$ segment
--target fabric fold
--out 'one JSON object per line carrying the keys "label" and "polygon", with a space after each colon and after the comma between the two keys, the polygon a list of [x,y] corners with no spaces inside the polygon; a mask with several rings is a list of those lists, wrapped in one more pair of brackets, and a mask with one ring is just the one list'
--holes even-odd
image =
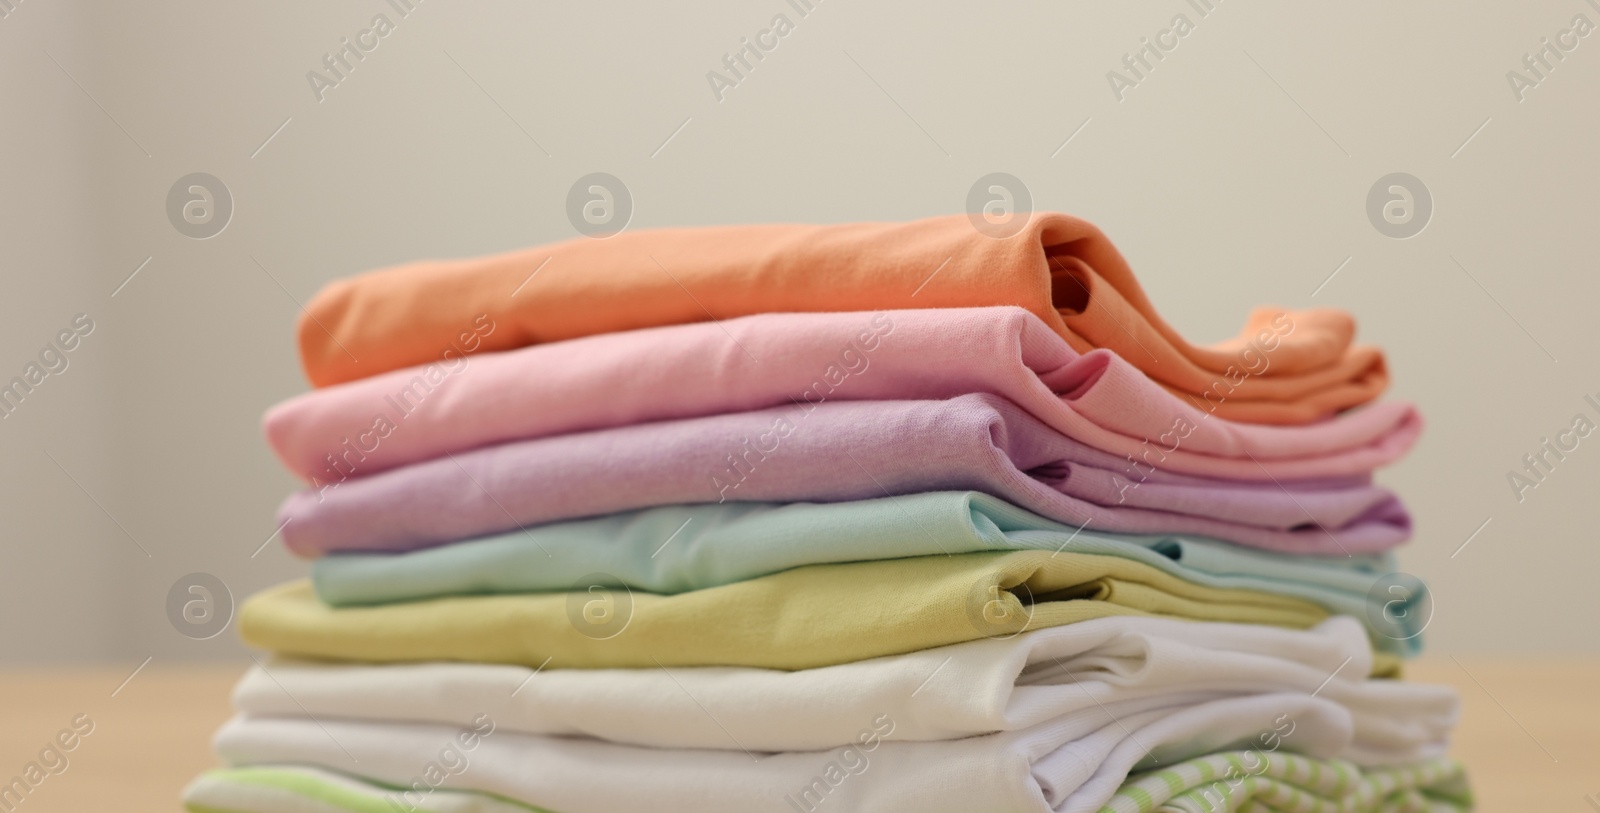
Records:
{"label": "fabric fold", "polygon": [[670,597],[602,587],[604,574],[568,593],[456,597],[381,606],[333,608],[318,601],[308,582],[291,582],[257,594],[240,606],[239,631],[248,645],[288,655],[358,661],[406,662],[444,660],[580,668],[728,665],[793,670],[836,664],[1116,615],[1129,615],[1311,627],[1329,615],[1323,608],[1303,600],[1243,590],[1222,590],[1193,584],[1143,564],[1105,555],[1031,552],[981,553],[809,567]]}
{"label": "fabric fold", "polygon": [[502,730],[490,714],[479,715],[470,727],[308,718],[236,718],[217,733],[217,753],[232,766],[299,764],[345,772],[399,788],[427,788],[428,765],[450,763],[456,769],[436,783],[569,813],[610,813],[618,810],[703,811],[711,798],[718,809],[762,812],[915,810],[935,813],[986,810],[1093,813],[1113,797],[1131,772],[1222,750],[1292,751],[1323,760],[1340,758],[1353,738],[1354,720],[1337,702],[1305,694],[1269,693],[1197,703],[1111,718],[1097,711],[1082,718],[1065,718],[1027,730],[954,740],[899,742],[882,740],[898,723],[883,713],[862,721],[854,744],[826,751],[759,753],[753,751],[643,748],[576,737],[549,737]]}
{"label": "fabric fold", "polygon": [[406,550],[587,516],[679,503],[847,501],[941,490],[973,490],[987,493],[1062,523],[1116,533],[1201,535],[1266,549],[1317,555],[1348,555],[1386,550],[1409,538],[1410,518],[1393,494],[1362,477],[1290,482],[1223,481],[1174,473],[1102,452],[1065,437],[1007,400],[992,395],[967,395],[944,401],[844,401],[639,425],[504,444],[297,492],[286,501],[278,514],[284,540],[298,554],[312,556],[336,550]]}
{"label": "fabric fold", "polygon": [[885,741],[929,741],[1028,729],[1067,717],[1122,716],[1222,698],[1276,692],[1315,694],[1338,703],[1351,713],[1356,733],[1346,756],[1365,764],[1395,764],[1439,756],[1458,717],[1458,700],[1451,688],[1366,678],[1381,669],[1354,620],[1336,616],[1306,631],[1259,626],[1116,616],[1027,632],[1010,639],[986,639],[892,656],[798,671],[716,667],[583,670],[469,663],[348,664],[282,659],[251,669],[234,691],[238,712],[254,717],[305,716],[464,725],[486,713],[507,731],[556,736],[582,736],[645,747],[749,750],[759,752],[826,750],[851,744],[865,720],[885,713],[897,722]]}
{"label": "fabric fold", "polygon": [[[1308,600],[1332,612],[1368,620],[1374,644],[1407,653],[1419,650],[1422,616],[1408,597],[1424,595],[1416,579],[1396,573],[1392,554],[1314,558],[1259,551],[1195,537],[1110,535],[1059,524],[977,492],[933,492],[892,498],[828,504],[740,503],[668,506],[550,525],[400,554],[337,553],[312,561],[312,577],[319,599],[334,606],[394,603],[454,595],[566,591],[590,575],[602,571],[616,579],[611,585],[667,595],[705,589],[809,565],[1005,550],[1065,551],[1116,556],[1145,564],[1192,582],[1217,588],[1254,590]],[[1371,595],[1374,585],[1384,576],[1408,588],[1400,598],[1389,592]]]}
{"label": "fabric fold", "polygon": [[[397,789],[338,772],[295,764],[286,764],[209,770],[194,779],[182,792],[184,807],[190,813],[396,813],[395,801],[400,798]],[[483,793],[431,786],[425,795],[415,791],[411,801],[398,808],[401,813],[558,813]]]}
{"label": "fabric fold", "polygon": [[[1217,414],[1273,423],[1305,423],[1374,399],[1388,383],[1381,352],[1352,344],[1355,323],[1343,311],[1263,309],[1254,313],[1237,338],[1207,349],[1190,344],[1159,316],[1123,257],[1096,226],[1068,215],[1038,212],[1015,236],[999,240],[980,233],[960,214],[911,222],[826,225],[770,225],[627,231],[603,242],[584,238],[495,256],[455,261],[413,263],[337,281],[311,299],[298,329],[301,358],[310,381],[320,387],[427,363],[454,351],[490,352],[590,335],[775,312],[850,312],[899,309],[1016,306],[1029,310],[1081,354],[1100,346],[1112,350],[1166,387],[1198,397],[1208,393],[1227,395]],[[1272,367],[1257,371],[1261,354],[1274,353]]]}
{"label": "fabric fold", "polygon": [[1099,813],[1213,813],[1220,811],[1250,810],[1265,813],[1320,813],[1324,811],[1387,813],[1414,813],[1418,811],[1471,811],[1475,803],[1462,766],[1456,761],[1441,757],[1410,765],[1364,770],[1343,761],[1319,761],[1288,753],[1263,754],[1253,751],[1211,754],[1131,777]]}
{"label": "fabric fold", "polygon": [[[1268,756],[1248,751],[1216,753],[1133,776],[1105,804],[1098,813],[1215,813],[1219,810],[1253,810],[1259,813],[1396,813],[1472,811],[1473,798],[1461,764],[1444,758],[1394,768],[1362,770],[1344,761],[1311,759],[1281,752]],[[287,765],[211,770],[195,779],[183,796],[190,813],[392,813],[396,790],[324,769]],[[422,805],[413,809],[436,813],[548,813],[552,812],[481,793],[440,787],[412,797]]]}
{"label": "fabric fold", "polygon": [[[1023,308],[999,307],[859,313],[771,313],[730,320],[605,334],[496,353],[462,354],[305,393],[270,409],[263,422],[267,439],[287,468],[305,481],[323,484],[493,444],[641,423],[837,400],[938,400],[976,392],[1003,396],[1067,437],[1108,453],[1179,473],[1245,480],[1322,478],[1364,473],[1396,459],[1414,444],[1422,422],[1409,404],[1387,402],[1307,426],[1279,427],[1234,422],[1214,414],[1232,398],[1219,390],[1188,398],[1169,394],[1131,363],[1104,349],[1081,354]],[[1277,351],[1266,351],[1251,368],[1271,373]]]}

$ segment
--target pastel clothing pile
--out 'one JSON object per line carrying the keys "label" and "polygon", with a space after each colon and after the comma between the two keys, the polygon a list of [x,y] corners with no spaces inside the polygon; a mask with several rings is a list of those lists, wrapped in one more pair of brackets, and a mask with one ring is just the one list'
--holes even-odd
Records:
{"label": "pastel clothing pile", "polygon": [[268,443],[306,486],[282,505],[282,541],[311,562],[311,577],[252,596],[237,616],[244,641],[266,652],[235,689],[236,716],[216,736],[224,767],[198,777],[184,795],[195,813],[763,811],[1461,811],[1473,803],[1462,769],[1446,754],[1459,703],[1451,689],[1400,682],[1401,660],[1418,651],[1427,611],[1422,584],[1394,571],[1393,549],[1411,536],[1409,513],[1372,475],[1416,443],[1422,420],[1411,405],[1374,401],[1388,382],[1382,353],[1354,343],[1354,320],[1338,310],[1257,309],[1235,341],[1193,346],[1161,319],[1119,253],[1092,224],[1048,213],[1011,239],[990,239],[956,216],[901,224],[730,227],[632,232],[474,260],[406,265],[333,283],[308,304],[298,339],[312,390],[267,412]]}

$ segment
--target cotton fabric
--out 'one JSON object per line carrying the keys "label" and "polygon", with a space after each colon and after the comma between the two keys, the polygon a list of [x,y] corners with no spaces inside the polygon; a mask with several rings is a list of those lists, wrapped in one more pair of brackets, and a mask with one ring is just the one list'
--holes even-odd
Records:
{"label": "cotton fabric", "polygon": [[671,596],[592,588],[568,593],[455,597],[371,607],[331,608],[317,600],[308,582],[291,582],[255,595],[240,608],[239,630],[248,645],[289,655],[363,661],[454,660],[574,668],[730,665],[802,670],[1114,615],[1142,615],[1307,628],[1328,617],[1326,610],[1303,600],[1243,590],[1222,590],[1193,584],[1143,564],[1108,556],[1027,551],[1012,553],[981,553],[805,567],[733,584]]}
{"label": "cotton fabric", "polygon": [[[462,769],[446,779],[449,787],[490,793],[545,809],[584,813],[650,809],[667,813],[704,811],[710,799],[718,809],[765,813],[792,813],[799,802],[830,811],[918,810],[928,813],[969,813],[974,810],[1094,812],[1113,796],[1131,771],[1234,747],[1273,745],[1321,759],[1339,758],[1353,738],[1354,721],[1338,703],[1305,694],[1271,693],[1222,699],[1110,718],[1097,710],[1086,717],[1061,719],[1032,729],[957,740],[887,743],[873,736],[895,722],[882,714],[862,721],[860,744],[827,751],[756,753],[737,750],[652,749],[581,738],[538,736],[495,729],[453,763]],[[341,771],[389,785],[410,786],[463,730],[452,726],[301,717],[265,718],[238,717],[217,733],[216,751],[230,766],[301,764]]]}
{"label": "cotton fabric", "polygon": [[990,639],[801,671],[708,667],[584,670],[467,663],[347,664],[282,659],[251,669],[233,692],[237,711],[251,717],[312,716],[466,725],[486,713],[504,730],[555,736],[579,736],[648,747],[749,750],[755,752],[827,750],[852,744],[864,721],[886,713],[896,724],[880,737],[888,742],[941,740],[1028,729],[1069,717],[1116,717],[1205,700],[1275,692],[1312,694],[1334,701],[1350,712],[1356,732],[1346,754],[1366,764],[1396,764],[1438,756],[1458,715],[1458,699],[1450,688],[1365,678],[1385,666],[1373,656],[1357,623],[1337,616],[1308,630],[1114,616],[1028,632],[1009,639]]}
{"label": "cotton fabric", "polygon": [[1319,761],[1292,754],[1249,751],[1212,754],[1131,778],[1098,813],[1212,813],[1221,810],[1255,813],[1324,813],[1329,810],[1365,813],[1441,813],[1473,810],[1473,800],[1462,766],[1454,760],[1438,758],[1406,766],[1364,770],[1340,760]]}
{"label": "cotton fabric", "polygon": [[[1179,397],[1161,388],[1137,367],[1105,349],[1081,354],[1034,315],[1014,307],[857,313],[770,313],[730,320],[605,334],[494,353],[468,353],[304,393],[269,410],[264,421],[267,439],[287,468],[307,482],[325,483],[498,443],[647,422],[837,400],[938,400],[976,392],[1005,397],[1060,433],[1093,448],[1178,473],[1255,481],[1307,479],[1362,474],[1396,459],[1413,445],[1422,424],[1412,405],[1386,401],[1323,422],[1287,428],[1231,421],[1217,414],[1234,397],[1214,391],[1207,396]],[[1254,365],[1271,374],[1277,353],[1269,350]]]}
{"label": "cotton fabric", "polygon": [[525,528],[536,524],[676,503],[846,501],[942,490],[979,490],[1060,522],[1108,532],[1194,534],[1260,548],[1317,555],[1348,555],[1386,550],[1409,537],[1410,518],[1393,494],[1359,477],[1322,481],[1226,482],[1146,468],[1068,439],[1010,402],[979,393],[947,400],[835,402],[638,425],[498,445],[299,492],[287,499],[279,513],[283,539],[293,551],[309,557],[336,550],[404,550]]}
{"label": "cotton fabric", "polygon": [[[1219,809],[1271,813],[1322,813],[1333,810],[1355,813],[1443,813],[1472,810],[1472,796],[1460,763],[1443,758],[1401,767],[1362,770],[1347,762],[1313,760],[1284,752],[1265,757],[1255,752],[1224,752],[1191,759],[1169,769],[1158,769],[1130,778],[1098,813],[1214,813]],[[184,793],[190,813],[211,813],[224,809],[233,813],[392,813],[392,790],[316,768],[287,766],[214,770],[200,776]],[[524,813],[541,810],[479,793],[439,788],[422,797],[418,809],[438,813]]]}
{"label": "cotton fabric", "polygon": [[[210,770],[200,775],[185,788],[183,795],[185,809],[192,813],[397,813],[392,801],[399,798],[395,790],[332,771],[289,764],[273,766]],[[427,794],[418,796],[399,810],[434,813],[555,813],[485,794],[435,787]]]}
{"label": "cotton fabric", "polygon": [[1140,562],[1194,583],[1226,589],[1245,589],[1305,599],[1336,613],[1383,621],[1372,625],[1373,642],[1389,650],[1413,652],[1419,648],[1423,613],[1391,592],[1371,593],[1378,578],[1404,579],[1405,596],[1423,595],[1418,582],[1395,571],[1392,555],[1319,558],[1268,553],[1194,537],[1110,535],[1061,525],[977,492],[932,492],[901,497],[828,504],[732,503],[662,507],[564,523],[394,555],[333,554],[312,562],[312,577],[318,598],[333,606],[392,603],[455,595],[565,591],[597,571],[613,577],[610,585],[672,595],[727,584],[807,565],[1003,550],[1065,551],[1115,556]]}
{"label": "cotton fabric", "polygon": [[[300,355],[312,384],[324,386],[434,361],[452,350],[492,351],[653,326],[722,320],[758,313],[1017,306],[1029,310],[1081,354],[1099,346],[1112,350],[1164,385],[1195,396],[1227,388],[1221,416],[1265,423],[1305,423],[1376,398],[1388,381],[1382,355],[1374,348],[1353,346],[1354,323],[1347,313],[1330,309],[1295,312],[1272,308],[1254,312],[1236,339],[1211,347],[1194,347],[1161,319],[1123,257],[1096,226],[1065,214],[1038,213],[1014,236],[1000,240],[981,233],[960,214],[905,223],[734,226],[625,232],[607,240],[579,239],[491,257],[404,265],[330,283],[309,302],[299,328]],[[1258,375],[1248,373],[1259,352],[1273,346],[1273,366]]]}

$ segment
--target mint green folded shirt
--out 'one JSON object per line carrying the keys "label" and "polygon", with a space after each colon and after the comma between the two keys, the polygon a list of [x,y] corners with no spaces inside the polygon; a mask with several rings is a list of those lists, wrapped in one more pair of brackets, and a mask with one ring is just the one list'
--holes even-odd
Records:
{"label": "mint green folded shirt", "polygon": [[843,503],[735,503],[668,506],[532,527],[519,533],[478,539],[404,553],[352,553],[328,555],[313,562],[312,576],[317,594],[327,605],[346,606],[412,601],[440,596],[582,590],[598,583],[669,595],[723,585],[806,565],[989,551],[1044,550],[1110,555],[1142,562],[1199,585],[1260,591],[1310,600],[1337,614],[1352,615],[1366,623],[1375,645],[1389,652],[1415,653],[1422,614],[1395,605],[1396,596],[1419,596],[1420,587],[1368,597],[1377,579],[1393,571],[1392,556],[1311,557],[1267,552],[1194,537],[1121,535],[1083,530],[1052,521],[978,492],[930,492],[913,495]]}

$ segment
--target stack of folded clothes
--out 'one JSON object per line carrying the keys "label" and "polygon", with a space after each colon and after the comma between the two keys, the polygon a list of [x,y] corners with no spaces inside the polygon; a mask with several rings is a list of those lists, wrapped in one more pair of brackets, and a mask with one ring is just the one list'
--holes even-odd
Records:
{"label": "stack of folded clothes", "polygon": [[280,513],[284,543],[312,561],[312,578],[257,594],[239,612],[245,642],[273,653],[245,675],[215,747],[229,767],[199,777],[185,795],[194,812],[383,811],[608,813],[626,811],[1458,811],[1472,806],[1463,771],[1444,754],[1459,709],[1452,690],[1397,680],[1425,625],[1421,586],[1395,574],[1391,550],[1411,535],[1407,511],[1371,474],[1412,447],[1422,424],[1411,405],[1373,402],[1388,381],[1381,352],[1354,344],[1354,322],[1342,311],[1259,309],[1235,341],[1195,347],[1159,318],[1122,256],[1090,223],[1049,213],[1011,239],[990,239],[959,216],[899,224],[734,227],[636,232],[474,260],[402,266],[334,283],[312,300],[300,325],[300,354],[315,390],[271,409],[265,431],[282,461],[308,484]]}

